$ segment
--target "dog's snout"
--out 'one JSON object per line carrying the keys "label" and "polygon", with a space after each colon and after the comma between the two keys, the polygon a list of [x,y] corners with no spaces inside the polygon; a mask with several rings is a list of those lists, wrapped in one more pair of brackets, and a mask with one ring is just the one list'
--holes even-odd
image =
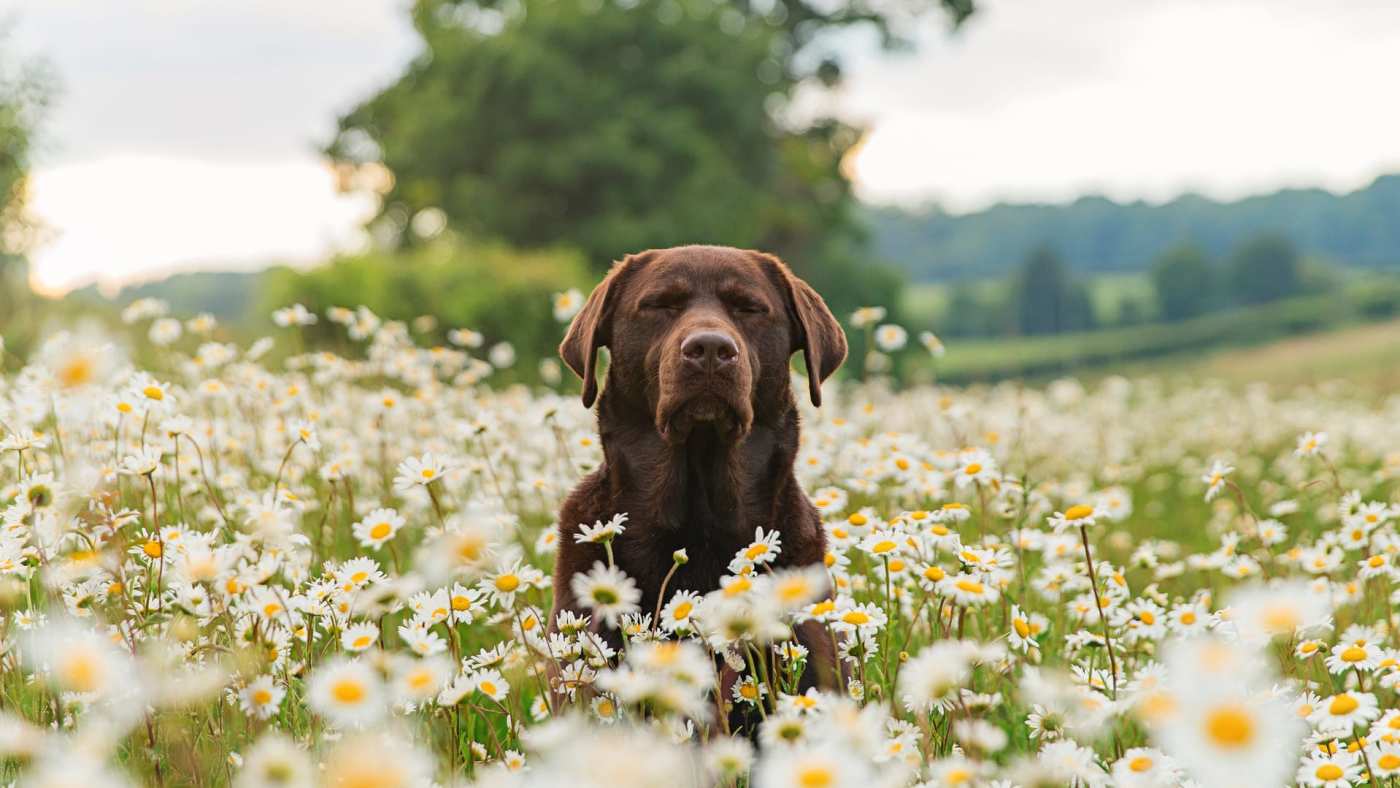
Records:
{"label": "dog's snout", "polygon": [[717,331],[703,331],[689,334],[682,343],[681,353],[688,364],[698,367],[707,372],[713,372],[736,362],[739,353],[737,344],[732,337]]}

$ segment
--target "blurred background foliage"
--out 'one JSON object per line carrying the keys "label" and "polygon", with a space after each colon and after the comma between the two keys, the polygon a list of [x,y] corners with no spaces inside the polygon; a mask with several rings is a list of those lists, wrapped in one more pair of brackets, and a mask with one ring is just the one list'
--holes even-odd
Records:
{"label": "blurred background foliage", "polygon": [[28,289],[25,254],[41,230],[27,213],[27,176],[35,147],[35,134],[53,87],[43,62],[18,61],[6,56],[5,43],[8,33],[0,20],[0,326],[13,347],[32,343],[37,303]]}
{"label": "blurred background foliage", "polygon": [[[445,342],[449,329],[468,328],[515,346],[517,379],[529,380],[543,358],[552,358],[561,328],[550,312],[552,295],[575,288],[585,293],[614,259],[645,248],[703,241],[774,250],[818,289],[844,321],[864,305],[885,307],[884,321],[950,339],[946,357],[930,358],[917,342],[888,368],[901,377],[961,382],[1059,374],[1399,318],[1400,175],[1384,176],[1348,195],[1298,188],[1226,203],[1188,195],[1160,205],[1086,197],[1065,205],[998,205],[971,213],[862,205],[853,194],[848,162],[866,132],[846,119],[823,115],[802,99],[841,84],[842,65],[827,42],[845,28],[871,30],[891,49],[907,45],[913,25],[933,17],[955,29],[976,11],[970,0],[808,2],[795,0],[415,0],[407,10],[423,47],[399,77],[345,112],[322,147],[344,190],[377,197],[367,250],[304,269],[277,267],[253,273],[199,272],[128,287],[111,300],[90,286],[54,304],[34,299],[24,285],[23,252],[43,233],[24,217],[25,174],[52,86],[35,64],[0,62],[0,278],[0,321],[11,355],[24,354],[45,314],[67,311],[99,316],[143,296],[169,300],[177,313],[209,312],[242,339],[266,331],[271,310],[298,301],[324,317],[326,307],[365,305],[384,318],[409,321],[427,342]],[[323,320],[306,334],[312,343],[342,343],[337,328]],[[853,356],[864,357],[872,330],[852,330]]]}
{"label": "blurred background foliage", "polygon": [[[296,301],[324,316],[328,307],[365,303],[380,316],[408,320],[421,339],[429,343],[446,344],[449,330],[467,325],[482,335],[483,346],[508,340],[532,361],[551,356],[562,330],[553,317],[550,294],[561,290],[589,288],[593,278],[580,252],[566,249],[522,251],[498,243],[468,244],[444,241],[419,244],[403,251],[378,251],[338,258],[325,265],[307,271],[279,268],[269,271],[262,286],[260,313],[266,314]],[[324,320],[302,330],[309,339],[333,346],[344,341],[345,330]],[[342,351],[349,353],[348,342]]]}

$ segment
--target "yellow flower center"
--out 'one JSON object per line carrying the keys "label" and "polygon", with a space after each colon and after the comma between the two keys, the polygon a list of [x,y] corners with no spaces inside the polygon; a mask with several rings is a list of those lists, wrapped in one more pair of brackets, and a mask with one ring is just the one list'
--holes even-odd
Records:
{"label": "yellow flower center", "polygon": [[164,398],[164,393],[162,389],[154,385],[143,387],[142,393],[149,399],[156,401],[162,401]]}
{"label": "yellow flower center", "polygon": [[57,377],[64,388],[71,388],[86,384],[95,376],[95,363],[90,357],[80,356],[73,359],[59,369]]}
{"label": "yellow flower center", "polygon": [[1331,781],[1339,779],[1343,776],[1343,770],[1337,765],[1331,763],[1327,763],[1318,767],[1315,773],[1317,778],[1326,781]]}
{"label": "yellow flower center", "polygon": [[392,529],[391,525],[386,522],[380,522],[372,527],[369,532],[370,537],[374,539],[384,539],[389,535]]}
{"label": "yellow flower center", "polygon": [[1328,710],[1331,715],[1346,715],[1357,709],[1359,705],[1359,701],[1352,695],[1344,693],[1335,697],[1330,704]]}
{"label": "yellow flower center", "polygon": [[93,692],[100,687],[101,665],[98,656],[87,651],[79,651],[68,655],[64,661],[59,672],[61,684],[71,691],[81,693]]}
{"label": "yellow flower center", "polygon": [[1376,764],[1382,769],[1388,770],[1394,770],[1400,767],[1400,755],[1390,753],[1386,753],[1381,755]]}
{"label": "yellow flower center", "polygon": [[823,766],[810,766],[800,769],[797,775],[797,784],[803,788],[828,788],[836,784],[835,776],[830,768]]}
{"label": "yellow flower center", "polygon": [[1025,620],[1019,618],[1013,619],[1013,626],[1018,635],[1023,638],[1029,637],[1031,629]]}
{"label": "yellow flower center", "polygon": [[1144,756],[1139,756],[1130,760],[1128,766],[1130,770],[1139,773],[1148,771],[1152,768],[1153,762],[1151,758]]}
{"label": "yellow flower center", "polygon": [[253,692],[252,699],[255,705],[262,706],[271,702],[272,698],[272,693],[268,690],[264,688],[259,688]]}
{"label": "yellow flower center", "polygon": [[1093,513],[1093,507],[1083,504],[1078,504],[1071,507],[1065,511],[1064,515],[1067,520],[1077,520],[1085,518],[1089,516]]}
{"label": "yellow flower center", "polygon": [[847,612],[842,616],[841,620],[845,623],[858,626],[870,623],[871,617],[865,612],[858,610],[852,610]]}
{"label": "yellow flower center", "polygon": [[1252,742],[1255,736],[1254,720],[1247,710],[1239,706],[1227,705],[1215,709],[1209,713],[1205,721],[1207,735],[1210,741],[1217,746],[1226,749],[1238,749],[1246,747]]}
{"label": "yellow flower center", "polygon": [[880,554],[892,551],[897,547],[896,542],[887,539],[876,542],[871,549],[871,553]]}
{"label": "yellow flower center", "polygon": [[971,594],[980,594],[984,593],[985,589],[984,585],[979,582],[965,579],[957,581],[956,586],[958,589]]}
{"label": "yellow flower center", "polygon": [[372,638],[368,635],[361,635],[352,642],[352,647],[356,649],[363,649],[368,647],[372,641]]}
{"label": "yellow flower center", "polygon": [[964,472],[965,474],[970,476],[975,475],[981,471],[984,467],[979,463],[970,463],[965,467]]}
{"label": "yellow flower center", "polygon": [[1280,606],[1267,610],[1263,618],[1264,629],[1272,634],[1283,634],[1291,632],[1302,622],[1293,608]]}
{"label": "yellow flower center", "polygon": [[339,680],[331,686],[331,695],[336,701],[346,704],[353,704],[361,702],[365,697],[365,688],[358,682],[349,678]]}
{"label": "yellow flower center", "polygon": [[1344,661],[1350,663],[1354,663],[1362,661],[1367,658],[1367,652],[1364,648],[1357,646],[1351,646],[1342,651],[1340,658]]}
{"label": "yellow flower center", "polygon": [[515,591],[520,586],[520,579],[514,574],[504,574],[497,577],[494,582],[496,588],[501,591],[507,593]]}
{"label": "yellow flower center", "polygon": [[151,558],[160,558],[163,552],[161,543],[156,540],[152,539],[146,541],[142,547],[144,553]]}
{"label": "yellow flower center", "polygon": [[453,596],[451,602],[451,606],[454,611],[465,611],[469,609],[471,605],[471,601],[470,598],[464,595]]}

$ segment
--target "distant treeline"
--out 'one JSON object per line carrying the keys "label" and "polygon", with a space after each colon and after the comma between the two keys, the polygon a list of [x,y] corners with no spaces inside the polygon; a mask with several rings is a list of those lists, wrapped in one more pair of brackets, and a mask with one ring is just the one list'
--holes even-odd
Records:
{"label": "distant treeline", "polygon": [[1172,246],[1188,241],[1210,256],[1224,256],[1244,240],[1262,233],[1285,232],[1305,255],[1357,267],[1400,267],[1400,175],[1386,175],[1361,190],[1340,196],[1320,189],[1292,189],[1232,202],[1219,202],[1191,194],[1159,206],[1140,202],[1122,204],[1100,197],[1085,197],[1067,205],[998,205],[975,214],[953,215],[936,208],[917,210],[870,208],[867,215],[878,256],[901,266],[915,282],[997,277],[1011,272],[1036,247],[1053,248],[1079,272],[1141,271]]}
{"label": "distant treeline", "polygon": [[1214,257],[1197,244],[1179,244],[1163,251],[1146,267],[1150,287],[1140,297],[1123,299],[1111,320],[1096,311],[1089,292],[1089,281],[1059,251],[1044,245],[1030,252],[1017,268],[989,287],[985,281],[954,283],[946,307],[934,322],[939,333],[951,337],[996,337],[1065,334],[1159,322],[1178,322],[1229,309],[1264,305],[1302,295],[1318,295],[1335,289],[1345,274],[1322,264],[1305,265],[1298,248],[1289,237],[1279,233],[1263,233],[1241,241],[1224,256]]}

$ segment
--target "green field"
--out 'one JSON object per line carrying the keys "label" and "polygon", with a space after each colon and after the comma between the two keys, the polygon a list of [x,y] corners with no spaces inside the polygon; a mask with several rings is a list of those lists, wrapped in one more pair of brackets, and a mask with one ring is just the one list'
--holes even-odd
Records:
{"label": "green field", "polygon": [[[1201,363],[1202,356],[1234,348],[1244,348],[1346,328],[1387,321],[1400,314],[1400,286],[1388,279],[1365,278],[1330,294],[1300,297],[1264,305],[1217,312],[1179,323],[1154,323],[1086,332],[1044,336],[985,339],[953,339],[945,356],[934,361],[914,360],[906,370],[913,380],[937,379],[947,383],[989,382],[1013,378],[1040,380],[1068,374],[1097,375],[1125,368],[1141,368],[1142,362]],[[1319,369],[1333,368],[1343,375],[1350,362],[1319,361]],[[1121,293],[1131,285],[1118,283]]]}

